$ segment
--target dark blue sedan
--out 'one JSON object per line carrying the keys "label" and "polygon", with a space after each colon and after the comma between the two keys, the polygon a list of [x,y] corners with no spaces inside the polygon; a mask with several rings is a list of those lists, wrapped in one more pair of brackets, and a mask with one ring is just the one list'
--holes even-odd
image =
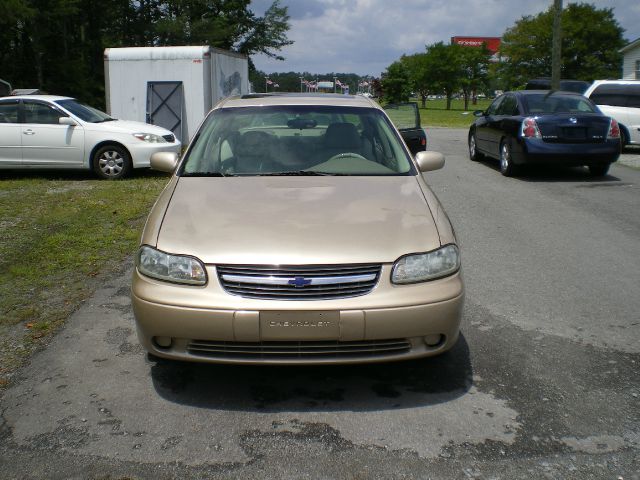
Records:
{"label": "dark blue sedan", "polygon": [[471,160],[479,160],[486,156],[499,159],[501,173],[507,177],[516,174],[520,166],[526,164],[546,164],[568,166],[587,166],[592,176],[603,176],[607,174],[610,164],[617,160],[621,151],[620,130],[616,120],[602,114],[590,100],[578,94],[567,92],[535,90],[506,93],[496,98],[486,111],[477,111],[473,114],[478,117],[470,128],[468,139]]}

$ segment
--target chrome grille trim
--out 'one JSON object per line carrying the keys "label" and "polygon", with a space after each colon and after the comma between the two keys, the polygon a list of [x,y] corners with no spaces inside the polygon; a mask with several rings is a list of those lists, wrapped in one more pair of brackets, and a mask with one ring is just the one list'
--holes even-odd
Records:
{"label": "chrome grille trim", "polygon": [[[290,281],[295,281],[296,277],[277,277],[271,276],[267,277],[261,276],[251,276],[223,274],[221,277],[225,282],[254,284],[263,285],[290,285]],[[312,285],[331,285],[347,283],[353,283],[370,281],[376,278],[376,274],[369,274],[367,275],[335,276],[329,277],[314,277],[310,279]]]}
{"label": "chrome grille trim", "polygon": [[364,358],[381,357],[407,353],[412,349],[409,341],[405,339],[390,339],[388,340],[351,341],[342,342],[338,341],[279,342],[237,342],[193,340],[187,346],[188,353],[195,355],[224,359],[245,359],[250,360],[263,359],[322,358],[331,359],[349,357],[360,357]]}
{"label": "chrome grille trim", "polygon": [[220,265],[216,267],[220,283],[224,290],[231,294],[248,298],[282,300],[318,300],[344,298],[368,294],[376,285],[380,275],[381,268],[379,264],[323,265],[301,266],[272,266],[266,265],[252,266],[230,265]]}

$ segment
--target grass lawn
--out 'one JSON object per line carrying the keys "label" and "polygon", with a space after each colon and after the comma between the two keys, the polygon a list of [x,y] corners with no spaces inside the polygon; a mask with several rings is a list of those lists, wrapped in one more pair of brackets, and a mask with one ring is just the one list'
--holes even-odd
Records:
{"label": "grass lawn", "polygon": [[428,100],[426,104],[427,109],[423,108],[420,99],[415,99],[412,101],[417,101],[420,108],[420,113],[422,126],[427,127],[438,127],[467,128],[472,124],[475,118],[472,113],[476,110],[484,110],[488,107],[492,100],[488,99],[479,99],[476,106],[469,102],[469,111],[464,111],[464,100],[460,99],[453,99],[451,105],[451,110],[446,110],[446,99]]}
{"label": "grass lawn", "polygon": [[107,181],[94,179],[90,174],[0,174],[0,386],[6,382],[7,375],[76,309],[80,302],[90,296],[98,284],[97,276],[118,269],[126,257],[135,252],[143,225],[150,208],[169,177],[146,173],[121,181]]}

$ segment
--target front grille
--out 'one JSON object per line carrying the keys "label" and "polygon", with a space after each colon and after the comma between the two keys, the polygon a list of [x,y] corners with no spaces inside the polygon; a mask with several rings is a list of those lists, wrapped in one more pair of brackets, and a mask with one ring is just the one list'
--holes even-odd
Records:
{"label": "front grille", "polygon": [[162,138],[168,142],[173,143],[175,140],[175,136],[171,134],[167,134],[169,135],[163,135]]}
{"label": "front grille", "polygon": [[228,293],[248,298],[280,300],[319,300],[345,298],[363,295],[369,293],[375,286],[379,278],[381,266],[373,264],[363,265],[353,265],[288,266],[232,266],[222,265],[217,267],[218,276],[222,286]]}
{"label": "front grille", "polygon": [[366,358],[381,357],[408,353],[412,347],[406,339],[390,339],[388,340],[354,341],[316,341],[294,342],[236,342],[193,340],[188,345],[187,350],[191,355],[205,356],[210,358],[252,360],[305,359],[315,359]]}

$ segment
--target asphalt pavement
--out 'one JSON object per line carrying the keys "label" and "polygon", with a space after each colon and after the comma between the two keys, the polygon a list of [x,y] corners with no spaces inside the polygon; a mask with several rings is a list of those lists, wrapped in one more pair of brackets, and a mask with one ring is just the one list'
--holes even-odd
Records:
{"label": "asphalt pavement", "polygon": [[[137,343],[129,298],[130,264],[126,265],[69,319],[67,324],[46,349],[35,355],[0,399],[0,478],[7,479],[407,479],[640,479],[640,171],[621,164],[612,166],[608,177],[592,179],[586,169],[534,169],[517,178],[504,178],[494,162],[470,162],[466,152],[466,130],[432,129],[428,131],[430,148],[446,153],[446,168],[426,176],[451,218],[461,243],[467,291],[461,339],[451,352],[436,358],[394,364],[344,367],[233,367],[150,361]],[[640,156],[630,148],[620,163],[636,163]]]}

